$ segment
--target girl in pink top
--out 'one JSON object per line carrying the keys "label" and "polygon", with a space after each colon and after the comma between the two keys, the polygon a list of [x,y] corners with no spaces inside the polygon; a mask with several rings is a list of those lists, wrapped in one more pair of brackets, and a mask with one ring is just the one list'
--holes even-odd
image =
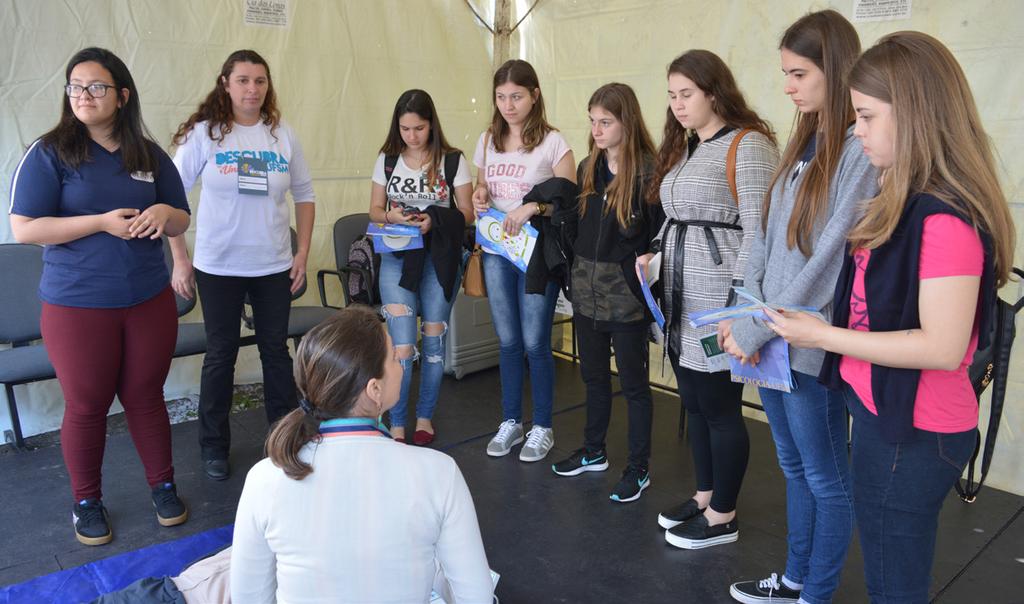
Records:
{"label": "girl in pink top", "polygon": [[775,330],[794,346],[822,348],[832,353],[820,377],[842,385],[854,420],[851,462],[855,511],[861,541],[868,592],[873,602],[927,602],[936,535],[937,517],[947,493],[959,477],[974,448],[978,406],[966,372],[980,338],[985,341],[996,288],[1007,282],[1013,256],[1014,228],[970,89],[956,58],[937,40],[919,32],[898,32],[884,37],[858,60],[848,77],[857,117],[856,133],[872,163],[881,170],[881,190],[850,235],[850,255],[836,290],[834,326],[805,314],[771,313]]}

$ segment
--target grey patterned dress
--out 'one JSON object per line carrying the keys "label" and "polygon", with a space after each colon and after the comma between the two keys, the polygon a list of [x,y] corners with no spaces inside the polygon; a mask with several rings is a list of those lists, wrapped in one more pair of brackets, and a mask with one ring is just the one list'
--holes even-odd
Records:
{"label": "grey patterned dress", "polygon": [[[700,371],[708,371],[700,339],[715,332],[715,326],[692,328],[686,318],[688,313],[720,307],[727,303],[733,280],[743,280],[746,257],[757,230],[761,228],[761,208],[772,176],[779,160],[778,150],[766,136],[753,131],[744,136],[737,149],[736,180],[739,202],[733,200],[726,174],[726,159],[729,147],[739,130],[733,129],[698,144],[691,157],[688,153],[666,175],[661,184],[660,195],[666,221],[656,239],[660,241],[663,254],[662,269],[663,310],[673,330],[665,338],[674,338],[674,348],[679,351],[679,366]],[[678,229],[686,228],[682,266],[675,266]],[[682,226],[679,222],[693,222],[736,224],[736,228]],[[682,279],[682,297],[678,300],[672,299],[676,279]],[[679,316],[673,316],[673,309],[679,309]]]}

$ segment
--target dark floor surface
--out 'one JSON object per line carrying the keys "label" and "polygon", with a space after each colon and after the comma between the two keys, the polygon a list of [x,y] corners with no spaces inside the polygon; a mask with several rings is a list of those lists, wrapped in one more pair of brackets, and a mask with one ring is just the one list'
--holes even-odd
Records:
{"label": "dark floor surface", "polygon": [[[656,393],[651,485],[637,503],[617,504],[607,498],[627,460],[625,402],[617,397],[608,443],[611,470],[568,478],[553,475],[549,465],[580,445],[585,414],[577,366],[558,360],[554,426],[557,446],[546,461],[524,465],[514,454],[494,460],[483,452],[501,417],[497,369],[483,371],[458,381],[446,376],[434,422],[439,435],[434,446],[455,457],[473,493],[489,563],[502,576],[497,589],[501,604],[564,602],[579,603],[731,602],[727,585],[736,580],[761,578],[783,570],[785,554],[785,490],[767,425],[750,419],[751,461],[739,502],[740,541],[701,551],[678,550],[666,544],[657,525],[657,513],[693,494],[693,471],[686,442],[677,437],[678,398]],[[0,455],[0,518],[5,543],[0,552],[0,586],[231,523],[247,469],[261,458],[266,422],[261,408],[232,415],[233,444],[231,459],[234,473],[227,482],[211,482],[201,473],[195,421],[173,426],[176,478],[179,491],[192,507],[190,521],[181,527],[161,528],[155,519],[141,466],[127,433],[109,436],[104,468],[104,500],[110,512],[116,539],[106,547],[85,547],[75,541],[70,521],[69,485],[59,446],[49,445],[29,452]],[[1024,498],[987,487],[973,505],[964,504],[951,494],[941,514],[932,592],[940,603],[1024,603]],[[835,602],[866,602],[859,547],[853,543]]]}

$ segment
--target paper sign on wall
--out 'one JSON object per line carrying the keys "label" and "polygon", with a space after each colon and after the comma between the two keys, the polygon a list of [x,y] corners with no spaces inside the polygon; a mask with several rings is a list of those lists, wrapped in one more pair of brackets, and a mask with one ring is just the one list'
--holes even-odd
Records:
{"label": "paper sign on wall", "polygon": [[243,0],[244,4],[244,23],[247,25],[258,25],[287,28],[289,24],[288,19],[288,0]]}
{"label": "paper sign on wall", "polygon": [[864,22],[909,19],[911,15],[911,0],[853,0],[853,6],[852,10],[853,22]]}

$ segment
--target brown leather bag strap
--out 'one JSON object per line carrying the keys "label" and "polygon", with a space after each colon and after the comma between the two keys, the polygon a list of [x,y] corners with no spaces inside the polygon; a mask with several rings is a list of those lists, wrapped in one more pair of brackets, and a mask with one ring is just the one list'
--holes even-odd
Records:
{"label": "brown leather bag strap", "polygon": [[736,179],[736,160],[739,145],[744,136],[753,131],[752,129],[742,129],[733,139],[728,150],[726,160],[726,171],[729,188],[735,203],[738,205],[739,201]]}

